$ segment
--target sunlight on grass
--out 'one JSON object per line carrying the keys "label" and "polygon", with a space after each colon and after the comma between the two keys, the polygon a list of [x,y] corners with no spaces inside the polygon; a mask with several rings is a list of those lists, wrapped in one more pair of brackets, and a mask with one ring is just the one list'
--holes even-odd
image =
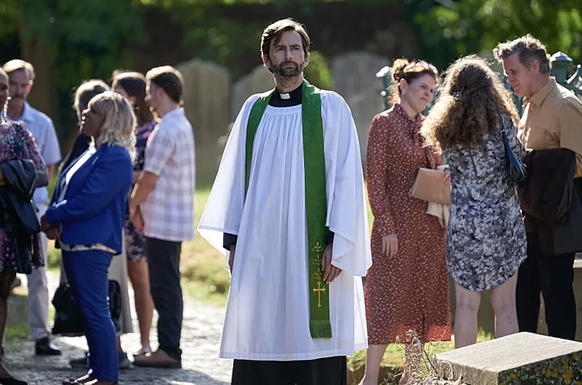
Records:
{"label": "sunlight on grass", "polygon": [[[383,357],[382,365],[401,366],[404,364],[404,345],[400,344],[389,344]],[[449,351],[454,349],[454,341],[436,341],[425,344],[425,351],[430,356]],[[365,365],[365,350],[356,352],[353,357],[348,357],[348,366],[351,370],[356,371]],[[477,343],[493,339],[493,337],[490,333],[486,333],[481,327],[478,334]]]}

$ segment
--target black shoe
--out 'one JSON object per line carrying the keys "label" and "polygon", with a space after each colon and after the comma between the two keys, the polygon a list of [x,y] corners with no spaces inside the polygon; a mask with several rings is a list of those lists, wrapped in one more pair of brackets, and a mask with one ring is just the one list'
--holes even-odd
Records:
{"label": "black shoe", "polygon": [[51,342],[48,337],[43,338],[43,339],[36,341],[35,346],[35,351],[36,355],[41,356],[52,356],[61,355],[61,351],[57,348],[53,346],[52,346]]}
{"label": "black shoe", "polygon": [[28,385],[28,383],[24,381],[19,380],[12,377],[8,378],[0,378],[0,385]]}
{"label": "black shoe", "polygon": [[69,365],[73,368],[76,368],[85,369],[88,367],[88,363],[87,354],[83,357],[84,358],[72,359],[69,361]]}
{"label": "black shoe", "polygon": [[[69,365],[73,368],[85,369],[88,368],[88,363],[87,352],[83,358],[73,359],[69,361]],[[118,361],[119,369],[126,369],[130,368],[131,364],[128,358],[126,353],[122,352],[118,352]]]}

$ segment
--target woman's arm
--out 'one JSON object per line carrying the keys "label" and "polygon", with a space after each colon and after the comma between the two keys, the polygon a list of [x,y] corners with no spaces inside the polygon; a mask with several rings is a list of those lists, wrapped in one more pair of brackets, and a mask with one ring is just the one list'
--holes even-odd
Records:
{"label": "woman's arm", "polygon": [[389,133],[386,131],[388,123],[385,116],[377,115],[373,120],[371,124],[367,145],[367,152],[366,173],[368,196],[372,212],[374,216],[374,226],[380,228],[380,234],[383,236],[395,233],[395,228],[394,221],[392,217],[390,197],[386,188],[388,180],[388,172],[389,166],[387,162],[386,152],[389,151]]}
{"label": "woman's arm", "polygon": [[54,226],[60,223],[82,220],[93,217],[107,205],[118,193],[124,189],[129,189],[132,181],[132,166],[129,157],[121,152],[102,154],[98,159],[91,172],[86,179],[84,185],[79,193],[69,199],[67,199],[54,206],[49,207],[45,215],[48,224]]}

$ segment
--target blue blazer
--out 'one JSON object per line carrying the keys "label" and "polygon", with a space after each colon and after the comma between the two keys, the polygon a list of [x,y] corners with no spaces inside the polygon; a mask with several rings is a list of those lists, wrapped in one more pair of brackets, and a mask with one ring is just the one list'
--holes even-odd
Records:
{"label": "blue blazer", "polygon": [[[128,195],[133,181],[133,167],[131,159],[127,151],[123,148],[115,146],[102,145],[97,150],[75,173],[69,181],[63,200],[59,203],[48,208],[45,214],[46,221],[52,226],[61,225],[61,240],[67,245],[88,245],[100,243],[119,252],[122,252],[122,236],[127,206]],[[57,184],[56,197],[60,196],[61,191],[61,180],[66,177],[67,172],[78,160],[77,158],[61,175]]]}

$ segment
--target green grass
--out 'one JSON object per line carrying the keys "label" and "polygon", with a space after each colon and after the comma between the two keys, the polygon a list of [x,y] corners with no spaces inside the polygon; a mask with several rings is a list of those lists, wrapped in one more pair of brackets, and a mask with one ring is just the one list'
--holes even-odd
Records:
{"label": "green grass", "polygon": [[24,338],[28,338],[29,332],[28,322],[22,322],[20,323],[6,326],[5,331],[5,337],[7,342],[9,343],[20,340]]}
{"label": "green grass", "polygon": [[[404,344],[389,344],[383,357],[382,365],[396,366],[401,367],[404,363]],[[454,349],[454,341],[436,341],[434,342],[426,343],[424,348],[426,353],[431,356]],[[363,350],[355,353],[355,355],[348,358],[348,368],[349,368],[355,371],[365,365],[365,351]],[[490,334],[485,332],[480,328],[477,339],[477,343],[490,340],[494,337]]]}

